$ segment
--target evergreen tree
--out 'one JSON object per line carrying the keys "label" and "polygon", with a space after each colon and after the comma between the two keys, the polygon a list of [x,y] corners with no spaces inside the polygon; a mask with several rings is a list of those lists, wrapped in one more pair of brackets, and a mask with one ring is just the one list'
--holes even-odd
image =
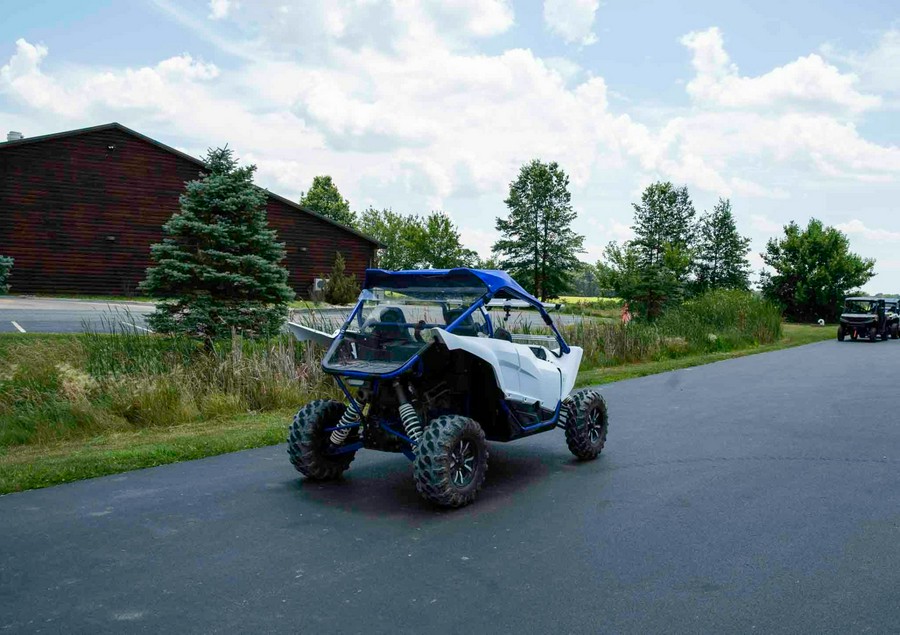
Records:
{"label": "evergreen tree", "polygon": [[6,294],[10,288],[9,281],[14,263],[14,259],[11,257],[0,256],[0,295]]}
{"label": "evergreen tree", "polygon": [[786,316],[794,320],[813,321],[820,318],[828,320],[838,316],[844,297],[848,291],[859,288],[873,277],[875,261],[851,252],[848,238],[840,231],[813,218],[804,230],[793,221],[784,227],[784,237],[770,239],[762,256],[764,263],[774,271],[762,271],[760,285],[763,296],[784,306]]}
{"label": "evergreen tree", "polygon": [[751,268],[747,258],[750,248],[750,239],[742,236],[738,232],[729,199],[720,199],[711,212],[704,214],[697,226],[694,262],[694,277],[693,286],[697,292],[720,288],[731,289],[748,289]]}
{"label": "evergreen tree", "polygon": [[180,198],[180,209],[163,225],[164,239],[151,247],[151,255],[156,264],[148,269],[140,288],[145,292],[164,299],[147,320],[155,331],[165,333],[179,332],[206,339],[228,337],[234,331],[252,337],[275,335],[279,330],[286,315],[286,305],[295,295],[286,283],[288,272],[280,264],[285,255],[284,245],[277,242],[275,231],[268,228],[266,209],[267,194],[252,183],[255,166],[239,167],[228,147],[210,151],[204,160],[205,168],[199,179],[189,182]]}
{"label": "evergreen tree", "polygon": [[360,286],[353,277],[345,274],[345,260],[340,252],[336,252],[333,268],[328,278],[324,290],[325,301],[332,304],[348,304],[356,300],[360,292]]}
{"label": "evergreen tree", "polygon": [[651,319],[658,317],[666,307],[682,300],[690,271],[692,256],[692,233],[695,211],[686,187],[675,187],[671,182],[651,184],[643,191],[640,204],[633,204],[635,238],[621,247],[612,243],[605,252],[612,284],[617,293],[628,301],[636,313]]}
{"label": "evergreen tree", "polygon": [[346,226],[355,227],[357,222],[356,214],[350,208],[349,202],[342,197],[331,176],[325,175],[315,177],[309,190],[301,195],[300,205]]}
{"label": "evergreen tree", "polygon": [[583,252],[583,237],[572,230],[571,225],[576,216],[571,204],[571,196],[568,189],[569,178],[556,162],[545,164],[537,159],[521,167],[518,178],[510,184],[509,195],[505,202],[510,212],[507,219],[496,218],[496,228],[503,237],[493,245],[493,249],[501,258],[501,266],[508,271],[527,289],[542,300],[559,295],[569,288],[573,271],[578,267],[577,253]]}

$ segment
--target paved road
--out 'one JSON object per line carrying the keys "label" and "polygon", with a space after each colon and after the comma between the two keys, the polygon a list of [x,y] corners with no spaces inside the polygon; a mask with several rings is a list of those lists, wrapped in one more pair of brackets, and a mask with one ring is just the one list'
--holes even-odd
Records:
{"label": "paved road", "polygon": [[144,316],[153,310],[153,305],[146,303],[126,303],[43,298],[23,296],[0,296],[0,332],[26,332],[67,333],[82,332],[86,324],[93,330],[108,331],[113,324],[118,328],[135,328],[127,325],[137,325],[139,332],[146,328]]}
{"label": "paved road", "polygon": [[559,431],[507,445],[493,444],[487,486],[477,504],[455,512],[438,511],[419,501],[404,458],[376,453],[361,453],[345,481],[322,485],[301,481],[288,463],[282,445],[0,498],[0,632],[389,632],[432,633],[759,632],[895,632],[900,621],[900,398],[900,343],[824,343],[605,386],[612,421],[608,447],[598,462],[575,464]]}

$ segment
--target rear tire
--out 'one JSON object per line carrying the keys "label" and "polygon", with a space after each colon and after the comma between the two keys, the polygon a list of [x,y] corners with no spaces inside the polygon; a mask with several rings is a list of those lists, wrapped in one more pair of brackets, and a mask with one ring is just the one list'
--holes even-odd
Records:
{"label": "rear tire", "polygon": [[869,333],[869,338],[870,342],[876,342],[878,337],[877,332],[877,328],[873,326],[873,327],[870,328]]}
{"label": "rear tire", "polygon": [[[330,433],[325,428],[338,426],[346,408],[345,404],[332,400],[316,400],[302,407],[295,416],[289,432],[287,449],[291,462],[297,470],[312,480],[332,480],[337,478],[348,469],[355,456],[355,451],[335,455],[327,452],[330,446]],[[352,429],[345,443],[353,443],[358,439],[357,429]]]}
{"label": "rear tire", "polygon": [[843,327],[839,326],[838,329],[837,333],[837,337],[838,341],[844,341],[845,337],[845,335]]}
{"label": "rear tire", "polygon": [[569,404],[569,415],[567,419],[565,431],[568,448],[579,460],[593,460],[599,455],[605,445],[608,428],[608,415],[605,401],[598,391],[591,389],[584,389],[574,393],[566,400]]}
{"label": "rear tire", "polygon": [[479,424],[470,418],[457,415],[445,415],[431,421],[422,435],[416,449],[413,467],[416,489],[426,499],[439,506],[457,508],[471,503],[483,485],[487,471],[488,451],[484,433]]}
{"label": "rear tire", "polygon": [[899,325],[895,323],[891,327],[890,331],[892,339],[896,339],[900,338],[900,325]]}

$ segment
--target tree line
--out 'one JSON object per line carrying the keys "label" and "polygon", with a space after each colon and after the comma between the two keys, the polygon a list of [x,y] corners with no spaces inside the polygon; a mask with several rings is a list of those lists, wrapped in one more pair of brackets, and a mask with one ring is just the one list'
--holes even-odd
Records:
{"label": "tree line", "polygon": [[[590,265],[579,260],[585,238],[571,228],[577,216],[572,206],[568,175],[557,163],[534,160],[522,166],[505,199],[508,215],[494,219],[499,236],[486,260],[462,244],[459,229],[442,210],[419,217],[371,207],[355,213],[329,176],[317,176],[299,202],[305,207],[339,224],[352,227],[384,243],[377,265],[389,269],[451,268],[465,266],[505,270],[542,301],[572,290],[612,289],[638,315],[650,321],[688,297],[716,289],[750,289],[749,239],[739,233],[729,199],[720,199],[712,209],[698,217],[687,188],[663,181],[649,185],[634,205],[633,238],[620,244],[609,243],[600,262]],[[277,333],[294,293],[287,284],[284,246],[267,224],[264,191],[253,185],[254,165],[240,167],[231,150],[222,147],[208,152],[201,177],[187,184],[178,210],[164,226],[164,240],[151,248],[152,264],[141,287],[144,292],[162,299],[148,321],[156,332],[185,332],[211,341],[234,333],[265,337]],[[867,282],[874,274],[874,260],[851,253],[846,235],[812,218],[805,229],[793,222],[784,227],[784,235],[769,240],[761,257],[769,269],[760,275],[760,292],[783,307],[788,317],[803,320],[834,317],[845,294]],[[342,255],[338,253],[326,287],[326,298],[340,303],[351,301],[358,292],[358,282],[346,274]]]}

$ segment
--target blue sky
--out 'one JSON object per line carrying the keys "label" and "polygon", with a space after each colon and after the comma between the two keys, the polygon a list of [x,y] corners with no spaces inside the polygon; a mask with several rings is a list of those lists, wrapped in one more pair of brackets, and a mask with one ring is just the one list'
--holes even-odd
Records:
{"label": "blue sky", "polygon": [[646,184],[661,179],[688,185],[699,211],[710,208],[720,196],[731,198],[741,231],[752,238],[755,253],[790,219],[804,223],[813,215],[846,231],[855,250],[879,261],[869,291],[900,291],[900,228],[895,201],[900,200],[900,9],[892,2],[707,2],[560,0],[382,0],[195,0],[6,2],[0,29],[0,128],[20,130],[28,136],[116,121],[198,156],[208,147],[230,143],[243,159],[257,163],[259,183],[295,199],[316,174],[330,173],[356,209],[371,205],[417,214],[443,208],[461,228],[465,242],[485,254],[496,237],[493,222],[519,165],[532,158],[558,161],[571,176],[578,230],[586,235],[586,261],[599,258],[606,242],[628,239],[632,203]]}

